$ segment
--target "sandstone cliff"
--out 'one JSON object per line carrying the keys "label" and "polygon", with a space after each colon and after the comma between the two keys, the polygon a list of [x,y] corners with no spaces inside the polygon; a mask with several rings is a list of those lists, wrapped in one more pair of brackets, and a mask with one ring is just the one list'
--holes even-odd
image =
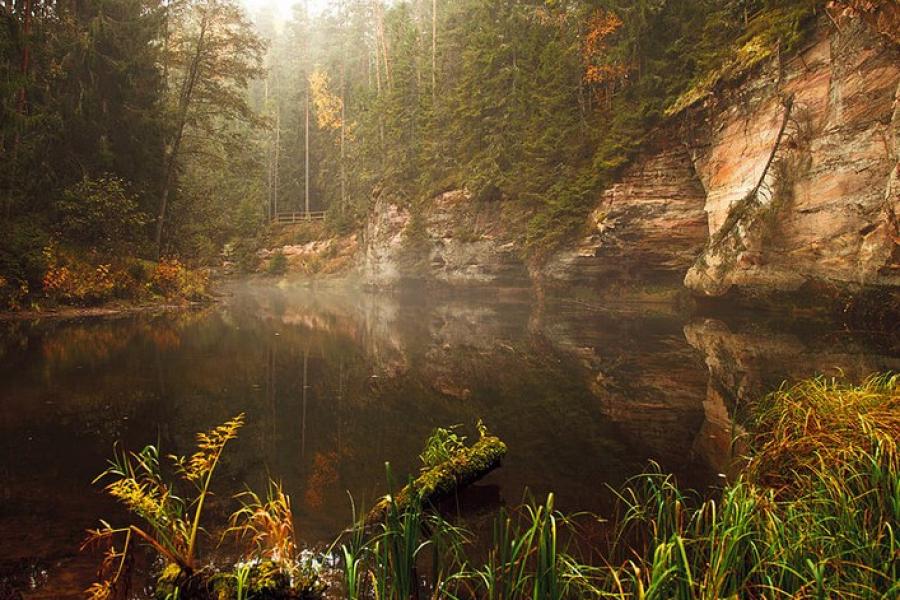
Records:
{"label": "sandstone cliff", "polygon": [[658,133],[656,147],[637,159],[617,184],[603,194],[587,225],[588,235],[550,260],[543,272],[550,281],[604,284],[609,274],[628,273],[635,279],[683,279],[687,288],[704,295],[719,296],[734,288],[752,291],[793,291],[812,281],[854,289],[861,285],[896,286],[900,283],[897,218],[900,207],[898,176],[898,126],[900,119],[900,58],[897,48],[861,21],[846,20],[839,31],[833,24],[822,23],[805,50],[792,57],[774,59],[733,88],[721,90],[703,103],[687,108]]}
{"label": "sandstone cliff", "polygon": [[366,227],[364,251],[361,260],[360,271],[365,284],[375,287],[389,287],[408,281],[432,283],[472,285],[504,285],[519,286],[527,284],[528,276],[518,244],[501,224],[502,204],[473,201],[465,191],[457,190],[442,194],[433,199],[421,218],[414,219],[401,200],[387,192],[377,193]]}
{"label": "sandstone cliff", "polygon": [[462,190],[437,196],[417,223],[403,204],[384,192],[376,198],[365,236],[361,272],[365,283],[387,287],[408,279],[454,284],[528,284],[530,276],[551,287],[576,285],[602,289],[624,284],[685,286],[701,296],[721,296],[734,289],[750,293],[793,292],[811,284],[852,292],[868,286],[895,291],[900,284],[898,217],[900,213],[900,48],[858,18],[836,22],[821,20],[804,49],[792,56],[778,56],[729,86],[673,115],[614,184],[601,194],[578,239],[548,258],[540,269],[524,267],[522,243],[499,225],[509,218],[504,202],[476,203]]}
{"label": "sandstone cliff", "polygon": [[697,175],[705,190],[710,240],[685,277],[685,285],[706,295],[720,295],[732,287],[792,290],[811,280],[852,286],[857,284],[900,285],[900,255],[897,250],[897,215],[900,208],[900,188],[897,184],[900,54],[860,21],[847,20],[840,31],[824,26],[807,49],[788,61],[774,61],[740,87],[685,116],[682,136],[690,150]]}

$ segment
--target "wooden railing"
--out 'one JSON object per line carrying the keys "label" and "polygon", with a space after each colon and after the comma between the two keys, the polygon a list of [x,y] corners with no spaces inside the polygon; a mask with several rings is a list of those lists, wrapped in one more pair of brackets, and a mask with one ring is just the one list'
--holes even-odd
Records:
{"label": "wooden railing", "polygon": [[291,224],[309,221],[323,221],[326,217],[326,211],[312,211],[308,212],[302,211],[297,212],[280,212],[275,215],[272,222],[275,224]]}

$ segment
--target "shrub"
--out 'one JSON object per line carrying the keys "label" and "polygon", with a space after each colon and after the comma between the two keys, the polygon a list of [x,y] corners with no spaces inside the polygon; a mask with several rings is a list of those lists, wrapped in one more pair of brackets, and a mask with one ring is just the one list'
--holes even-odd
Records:
{"label": "shrub", "polygon": [[112,298],[117,287],[110,264],[93,265],[81,258],[60,251],[54,244],[43,249],[47,268],[42,280],[42,290],[47,298],[56,301],[78,305],[99,303]]}
{"label": "shrub", "polygon": [[5,295],[14,291],[16,296],[21,295],[19,291],[24,287],[26,294],[29,289],[35,289],[39,287],[47,266],[43,250],[49,243],[49,237],[43,226],[37,221],[25,219],[0,222],[0,275],[5,279],[8,289]]}
{"label": "shrub", "polygon": [[0,308],[7,308],[14,310],[21,308],[22,303],[29,293],[29,287],[27,282],[23,281],[16,282],[10,281],[0,275]]}
{"label": "shrub", "polygon": [[200,300],[206,296],[208,284],[208,274],[203,271],[191,271],[176,259],[164,259],[157,264],[150,277],[149,286],[152,291],[168,299],[177,299]]}
{"label": "shrub", "polygon": [[139,239],[142,227],[148,222],[146,215],[139,210],[137,200],[130,194],[124,181],[112,176],[103,176],[96,179],[86,179],[66,189],[56,204],[57,214],[57,236],[61,240],[83,248],[95,248],[108,252],[113,252],[126,247],[133,250],[135,242]]}
{"label": "shrub", "polygon": [[259,264],[259,260],[256,253],[260,244],[256,239],[239,239],[234,242],[232,254],[239,271],[246,273],[251,273],[256,271]]}
{"label": "shrub", "polygon": [[272,255],[267,270],[270,275],[283,275],[287,270],[287,260],[284,254],[280,250]]}

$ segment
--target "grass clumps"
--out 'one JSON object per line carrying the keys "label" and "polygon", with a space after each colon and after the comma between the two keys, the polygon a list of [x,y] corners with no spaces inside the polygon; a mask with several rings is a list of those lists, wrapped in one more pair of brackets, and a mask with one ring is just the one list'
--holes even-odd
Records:
{"label": "grass clumps", "polygon": [[[900,374],[873,375],[858,385],[820,377],[779,389],[758,402],[748,423],[751,450],[743,473],[711,498],[680,489],[673,477],[655,466],[616,492],[615,506],[608,519],[592,514],[566,515],[555,509],[555,496],[511,510],[499,509],[489,545],[474,543],[473,535],[432,510],[433,501],[491,471],[506,454],[506,445],[479,424],[479,440],[469,447],[453,427],[436,429],[425,444],[422,473],[396,494],[388,495],[338,539],[326,555],[331,565],[329,598],[402,598],[579,600],[589,598],[707,600],[726,598],[896,598],[900,593],[900,459],[896,448],[900,434]],[[325,588],[318,566],[297,559],[290,502],[279,485],[271,484],[265,500],[250,492],[239,496],[243,507],[232,516],[232,530],[249,542],[246,556],[236,566],[201,578],[189,543],[177,543],[171,550],[161,533],[182,541],[200,520],[197,500],[174,513],[163,509],[174,500],[173,488],[160,485],[156,476],[156,453],[146,451],[116,462],[111,489],[152,526],[146,533],[136,527],[96,534],[101,539],[132,534],[154,547],[169,563],[160,580],[157,597],[204,598],[320,598]],[[177,461],[181,473],[210,473],[218,458],[209,459],[201,450],[199,457]],[[127,568],[128,536],[123,550],[111,550],[103,568]],[[112,598],[104,587],[98,583],[93,598]]]}
{"label": "grass clumps", "polygon": [[[485,553],[472,550],[466,533],[456,530],[456,542],[440,560],[440,576],[428,593],[433,597],[458,599],[503,598],[579,599],[588,598],[711,600],[723,598],[896,598],[900,592],[900,544],[896,535],[900,516],[900,463],[898,459],[900,375],[877,375],[856,386],[823,377],[784,387],[758,402],[750,423],[752,448],[744,474],[710,498],[679,488],[674,478],[655,467],[631,480],[617,495],[616,507],[607,521],[596,515],[567,516],[554,510],[552,494],[543,505],[532,502],[511,512],[501,511],[495,520],[493,538]],[[585,541],[579,518],[610,524],[600,543]],[[383,509],[389,514],[405,514],[398,500],[388,497]],[[389,586],[395,574],[390,568],[375,579]],[[367,559],[384,568],[377,555]],[[418,494],[408,506],[421,506]],[[387,518],[379,526],[389,528],[393,527]]]}
{"label": "grass clumps", "polygon": [[[832,470],[867,462],[876,452],[880,458],[896,460],[897,442],[900,438],[900,374],[880,374],[870,376],[859,385],[849,385],[838,380],[820,377],[803,381],[791,387],[785,387],[766,397],[757,408],[753,426],[754,434],[751,441],[754,449],[747,471],[750,479],[797,495],[809,482],[809,478],[819,473],[823,467]],[[897,464],[889,462],[894,471],[898,475]]]}
{"label": "grass clumps", "polygon": [[724,488],[720,498],[699,501],[695,494],[681,492],[670,476],[657,472],[638,477],[620,496],[621,517],[610,558],[622,561],[601,575],[604,589],[622,585],[620,597],[711,598],[735,597],[848,598],[895,598],[900,592],[900,548],[896,530],[900,519],[900,463],[897,452],[900,424],[896,410],[900,401],[900,376],[879,374],[856,386],[820,377],[778,390],[764,399],[757,408],[752,433],[753,448],[745,474]]}

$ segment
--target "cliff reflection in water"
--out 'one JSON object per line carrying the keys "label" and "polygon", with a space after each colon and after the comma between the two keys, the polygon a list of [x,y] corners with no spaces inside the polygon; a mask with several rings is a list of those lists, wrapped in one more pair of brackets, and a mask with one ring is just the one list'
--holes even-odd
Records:
{"label": "cliff reflection in water", "polygon": [[526,487],[538,495],[555,490],[562,509],[603,511],[609,497],[603,484],[618,485],[654,460],[692,486],[706,486],[729,465],[733,410],[789,378],[842,369],[851,377],[900,365],[897,347],[869,335],[852,335],[828,323],[797,332],[752,321],[687,318],[667,308],[620,307],[602,310],[574,304],[536,309],[526,297],[410,298],[257,285],[237,285],[224,303],[201,311],[34,324],[0,323],[0,540],[0,576],[19,582],[33,578],[40,597],[77,597],[92,575],[95,558],[79,556],[76,550],[84,530],[103,514],[118,519],[121,514],[90,484],[119,438],[132,448],[158,440],[165,452],[188,452],[195,433],[245,410],[248,423],[225,463],[211,515],[224,516],[230,495],[246,482],[260,489],[268,473],[282,479],[293,499],[299,534],[310,545],[331,540],[350,520],[348,489],[360,506],[385,493],[384,461],[391,462],[396,478],[415,470],[422,441],[434,426],[461,423],[470,429],[479,416],[510,445],[505,466],[459,499],[464,514],[475,515],[503,503],[519,503]]}

